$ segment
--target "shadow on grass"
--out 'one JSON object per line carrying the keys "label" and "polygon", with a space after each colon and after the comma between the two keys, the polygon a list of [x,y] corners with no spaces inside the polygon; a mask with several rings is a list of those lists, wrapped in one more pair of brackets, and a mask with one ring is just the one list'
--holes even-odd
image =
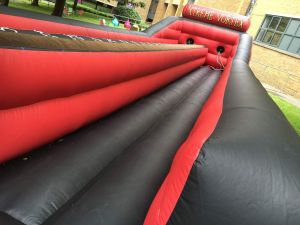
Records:
{"label": "shadow on grass", "polygon": [[287,119],[294,128],[300,137],[300,108],[297,107],[284,100],[280,97],[269,93],[269,94],[273,100],[279,107]]}

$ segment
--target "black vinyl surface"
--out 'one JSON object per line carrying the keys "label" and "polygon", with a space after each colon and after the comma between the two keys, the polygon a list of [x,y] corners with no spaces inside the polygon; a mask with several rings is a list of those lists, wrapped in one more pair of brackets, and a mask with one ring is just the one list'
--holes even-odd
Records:
{"label": "black vinyl surface", "polygon": [[250,61],[252,45],[252,36],[249,36],[251,35],[245,33],[241,33],[240,36],[239,42],[236,53],[234,57],[237,60],[241,60],[248,64]]}
{"label": "black vinyl surface", "polygon": [[99,224],[112,225],[124,224],[137,225],[142,224],[152,200],[159,188],[168,172],[172,162],[173,157],[177,150],[187,137],[200,112],[201,107],[204,104],[219,76],[220,71],[211,71],[207,67],[194,73],[203,77],[200,81],[195,81],[189,92],[176,104],[170,110],[166,112],[135,142],[126,148],[123,153],[102,171],[93,187],[89,190],[53,224],[58,225],[80,225],[84,224],[95,225]]}
{"label": "black vinyl surface", "polygon": [[235,60],[232,69],[225,96],[223,113],[216,129],[204,146],[194,164],[185,187],[174,211],[167,225],[221,225],[300,225],[300,139],[278,108],[270,98],[252,72],[248,65],[241,60]]}
{"label": "black vinyl surface", "polygon": [[17,220],[16,220],[10,216],[2,212],[0,212],[0,225],[24,225],[24,224],[20,222]]}
{"label": "black vinyl surface", "polygon": [[218,78],[219,72],[212,71],[209,67],[204,67],[169,85],[163,89],[101,120],[36,151],[22,158],[8,162],[0,167],[0,210],[27,225],[50,224],[86,225],[101,224],[140,224],[143,220],[151,201],[164,178],[169,168],[174,154],[189,133],[200,111],[202,106]]}

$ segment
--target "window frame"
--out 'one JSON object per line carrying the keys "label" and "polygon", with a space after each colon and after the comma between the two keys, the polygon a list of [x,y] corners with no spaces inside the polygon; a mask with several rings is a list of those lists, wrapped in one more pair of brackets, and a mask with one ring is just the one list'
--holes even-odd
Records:
{"label": "window frame", "polygon": [[[288,55],[298,58],[300,58],[300,45],[299,47],[295,53],[288,51],[288,50],[292,43],[295,38],[300,38],[297,34],[300,30],[300,23],[299,24],[295,31],[292,35],[287,33],[287,31],[290,25],[293,20],[300,21],[300,17],[296,16],[282,14],[274,13],[266,13],[257,32],[255,36],[254,43],[264,47],[269,48]],[[288,45],[285,50],[280,48],[279,46],[281,45],[282,41],[285,36],[287,36],[291,37],[291,39]],[[277,30],[280,24],[284,18],[288,18],[289,21],[285,27],[284,31],[281,31]],[[274,19],[275,18],[279,18],[279,20],[274,29],[270,27]],[[272,35],[268,42],[263,42],[268,32],[272,32]],[[281,35],[279,40],[278,40],[276,44],[272,44],[274,37],[277,34]],[[271,18],[267,25],[268,26],[263,27],[267,18],[267,17]],[[263,32],[262,34],[260,33]]]}

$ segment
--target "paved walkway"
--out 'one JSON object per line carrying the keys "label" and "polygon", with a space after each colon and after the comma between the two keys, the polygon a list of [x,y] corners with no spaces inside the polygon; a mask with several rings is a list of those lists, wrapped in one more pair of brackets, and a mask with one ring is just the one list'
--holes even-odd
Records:
{"label": "paved walkway", "polygon": [[296,98],[285,94],[280,90],[276,88],[265,83],[262,83],[262,84],[267,91],[275,95],[279,96],[288,102],[300,108],[300,99],[298,99]]}

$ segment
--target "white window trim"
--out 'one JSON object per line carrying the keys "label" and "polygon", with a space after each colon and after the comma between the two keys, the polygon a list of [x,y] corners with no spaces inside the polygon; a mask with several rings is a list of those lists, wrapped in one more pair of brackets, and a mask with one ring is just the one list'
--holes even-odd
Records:
{"label": "white window trim", "polygon": [[262,47],[263,47],[279,52],[284,54],[295,58],[300,59],[300,56],[297,54],[292,53],[285,50],[282,50],[278,48],[274,47],[270,46],[272,45],[265,44],[262,42],[256,41],[256,39],[259,33],[262,28],[263,23],[265,20],[267,16],[272,16],[287,17],[291,19],[299,19],[300,21],[300,16],[288,14],[279,13],[271,12],[266,12],[263,16],[263,21],[262,21],[260,26],[255,36],[254,35],[254,39],[253,43]]}
{"label": "white window trim", "polygon": [[271,50],[276,51],[280,53],[285,54],[285,55],[293,57],[297,59],[300,59],[300,56],[296,54],[291,53],[287,51],[282,50],[278,48],[275,48],[271,46],[261,43],[262,42],[253,41],[254,44],[262,47],[267,48]]}
{"label": "white window trim", "polygon": [[288,17],[298,19],[300,19],[300,16],[298,15],[287,14],[279,13],[271,12],[267,12],[266,11],[265,16],[268,15],[277,16]]}

